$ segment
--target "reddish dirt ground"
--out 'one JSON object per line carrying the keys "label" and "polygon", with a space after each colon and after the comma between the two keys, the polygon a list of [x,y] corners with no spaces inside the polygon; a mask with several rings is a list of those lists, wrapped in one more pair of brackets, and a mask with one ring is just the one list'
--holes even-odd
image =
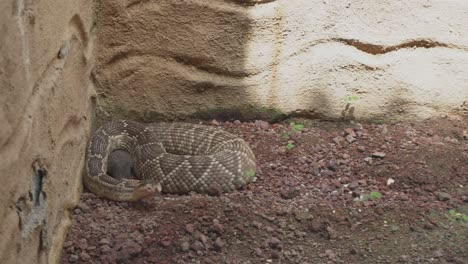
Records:
{"label": "reddish dirt ground", "polygon": [[247,123],[214,121],[209,123],[243,137],[251,146],[257,158],[257,180],[239,191],[219,196],[193,194],[184,196],[164,195],[136,203],[122,203],[104,200],[85,190],[78,206],[73,211],[73,223],[63,248],[62,263],[303,263],[468,263],[468,118],[440,118],[416,123],[368,124],[297,120],[274,124],[259,121]]}

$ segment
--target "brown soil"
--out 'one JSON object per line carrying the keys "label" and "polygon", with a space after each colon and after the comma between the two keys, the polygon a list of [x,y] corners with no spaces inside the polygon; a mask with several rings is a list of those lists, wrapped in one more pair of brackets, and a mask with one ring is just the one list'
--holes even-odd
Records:
{"label": "brown soil", "polygon": [[382,125],[295,120],[306,127],[296,126],[296,133],[289,123],[271,124],[260,121],[250,123],[214,121],[210,123],[243,137],[251,146],[258,160],[258,180],[236,192],[215,197],[196,194],[182,196],[164,195],[133,204],[108,201],[87,192],[83,193],[79,204],[73,212],[73,224],[64,246],[62,263],[307,263],[468,263],[468,119],[441,118],[417,123],[402,123]]}

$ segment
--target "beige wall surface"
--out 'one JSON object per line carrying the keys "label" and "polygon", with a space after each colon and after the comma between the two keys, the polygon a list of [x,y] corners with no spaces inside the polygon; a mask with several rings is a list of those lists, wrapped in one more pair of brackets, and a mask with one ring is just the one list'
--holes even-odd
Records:
{"label": "beige wall surface", "polygon": [[0,2],[0,195],[0,263],[52,263],[57,262],[65,232],[70,223],[68,211],[77,201],[84,158],[84,151],[90,127],[93,105],[90,96],[94,90],[90,77],[91,68],[94,62],[92,50],[93,7],[91,0],[68,1],[49,1],[13,0]]}
{"label": "beige wall surface", "polygon": [[103,0],[98,40],[96,80],[99,86],[101,108],[110,114],[133,113],[151,117],[178,117],[217,108],[240,108],[246,105],[275,108],[286,113],[299,111],[335,118],[345,117],[352,118],[416,119],[449,113],[466,113],[468,109],[468,26],[468,1],[460,0],[441,1],[429,0],[399,1],[321,1],[311,0],[243,1],[224,0],[207,1],[199,0],[177,1],[117,1]]}

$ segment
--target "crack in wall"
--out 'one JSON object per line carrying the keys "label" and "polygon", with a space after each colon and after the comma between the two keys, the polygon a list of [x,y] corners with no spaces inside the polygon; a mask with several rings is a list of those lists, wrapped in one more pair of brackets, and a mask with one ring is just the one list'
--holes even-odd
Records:
{"label": "crack in wall", "polygon": [[423,48],[427,49],[434,48],[452,48],[455,46],[444,43],[427,39],[422,39],[408,40],[401,43],[402,44],[387,46],[383,45],[379,45],[363,42],[359,40],[355,39],[333,38],[332,41],[340,42],[350,46],[352,46],[361,51],[370,54],[375,55],[379,55],[388,53],[402,49],[410,49]]}
{"label": "crack in wall", "polygon": [[277,1],[278,0],[227,0],[228,2],[232,2],[236,4],[240,4],[246,6],[253,6],[263,4],[265,4]]}
{"label": "crack in wall", "polygon": [[20,221],[19,225],[22,237],[27,238],[31,236],[36,229],[40,230],[40,243],[41,249],[46,249],[48,246],[48,242],[46,238],[47,230],[47,199],[46,194],[43,189],[45,179],[47,176],[47,169],[45,165],[45,161],[42,159],[37,159],[33,164],[33,176],[31,177],[30,190],[27,196],[25,195],[19,198],[16,204],[17,213]]}

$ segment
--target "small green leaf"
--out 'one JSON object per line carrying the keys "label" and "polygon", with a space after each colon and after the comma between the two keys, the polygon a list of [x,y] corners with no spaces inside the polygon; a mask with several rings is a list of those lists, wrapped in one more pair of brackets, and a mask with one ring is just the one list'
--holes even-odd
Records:
{"label": "small green leaf", "polygon": [[300,124],[294,124],[293,122],[292,129],[297,132],[301,131],[304,127],[304,125]]}
{"label": "small green leaf", "polygon": [[294,144],[290,143],[289,142],[286,146],[287,149],[290,150],[294,148],[295,147]]}
{"label": "small green leaf", "polygon": [[375,199],[380,199],[382,195],[381,194],[380,192],[376,191],[372,191],[370,194],[370,198],[374,200]]}
{"label": "small green leaf", "polygon": [[355,95],[349,95],[351,96],[346,96],[344,100],[347,102],[355,101],[360,99],[359,96]]}
{"label": "small green leaf", "polygon": [[250,169],[246,171],[245,174],[246,177],[251,178],[255,176],[255,171],[252,169]]}

